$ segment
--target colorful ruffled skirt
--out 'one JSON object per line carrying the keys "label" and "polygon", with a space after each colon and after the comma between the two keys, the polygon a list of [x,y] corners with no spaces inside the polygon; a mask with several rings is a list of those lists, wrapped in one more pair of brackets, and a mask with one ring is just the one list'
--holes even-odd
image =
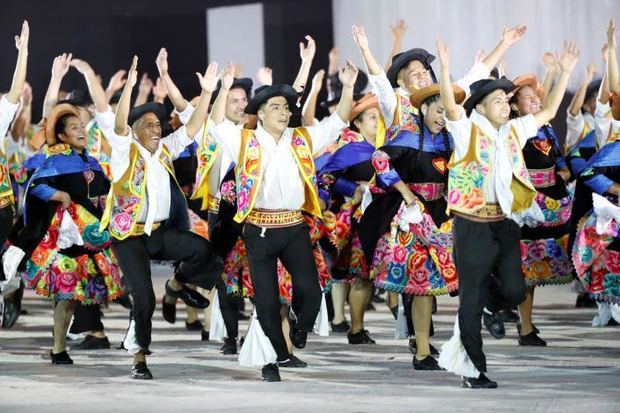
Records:
{"label": "colorful ruffled skirt", "polygon": [[453,259],[452,220],[445,221],[438,229],[431,216],[424,208],[422,203],[418,202],[422,215],[422,222],[409,225],[409,231],[404,231],[400,228],[398,223],[404,208],[404,202],[390,224],[390,229],[378,240],[373,259],[373,267],[370,272],[370,277],[377,287],[393,292],[425,296],[436,296],[450,293],[458,290],[458,278]]}
{"label": "colorful ruffled skirt", "polygon": [[620,303],[620,227],[617,222],[612,220],[600,234],[597,232],[596,225],[597,216],[593,212],[583,217],[578,226],[576,240],[572,252],[573,263],[578,277],[587,292],[597,300],[602,301],[608,301],[616,304]]}
{"label": "colorful ruffled skirt", "polygon": [[61,250],[57,244],[63,213],[62,208],[58,208],[53,217],[46,233],[33,252],[26,265],[24,280],[28,288],[34,289],[37,294],[45,296],[55,301],[68,300],[75,300],[87,305],[103,303],[114,300],[123,293],[120,278],[120,271],[115,257],[110,248],[111,238],[107,231],[99,232],[100,221],[81,205],[73,203],[67,211],[77,226],[84,243],[80,248],[85,253],[68,255],[68,250]]}
{"label": "colorful ruffled skirt", "polygon": [[536,196],[535,201],[543,213],[545,220],[535,228],[523,229],[524,235],[521,241],[522,266],[527,286],[540,286],[554,284],[566,284],[573,281],[573,268],[568,251],[569,231],[569,224],[573,200],[573,194],[570,190],[568,195],[558,201],[539,192]]}
{"label": "colorful ruffled skirt", "polygon": [[[254,297],[254,291],[250,275],[249,267],[245,245],[240,237],[225,259],[224,273],[228,294],[237,295],[249,298]],[[323,214],[323,220],[304,214],[304,219],[310,227],[310,237],[313,247],[313,253],[318,272],[319,282],[323,291],[328,291],[331,279],[331,275],[325,257],[321,248],[318,244],[319,240],[333,232],[335,225],[335,218],[332,213],[328,212]],[[286,270],[280,260],[278,260],[277,267],[277,272],[281,304],[289,305],[292,300],[292,283],[291,276]]]}
{"label": "colorful ruffled skirt", "polygon": [[334,259],[333,269],[334,275],[332,282],[350,284],[357,278],[369,280],[369,268],[365,258],[359,236],[355,228],[358,225],[362,215],[362,210],[359,203],[354,203],[351,199],[341,206],[335,216],[335,224],[334,231],[328,234],[328,238],[331,244],[335,246],[336,252]]}

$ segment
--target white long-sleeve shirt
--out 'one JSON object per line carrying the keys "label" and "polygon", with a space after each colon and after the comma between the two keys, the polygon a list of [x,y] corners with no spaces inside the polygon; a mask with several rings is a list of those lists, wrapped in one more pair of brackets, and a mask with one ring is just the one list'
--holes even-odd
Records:
{"label": "white long-sleeve shirt", "polygon": [[595,118],[589,113],[582,113],[581,111],[575,116],[571,115],[570,108],[567,111],[567,117],[566,119],[567,129],[565,145],[570,150],[580,139],[585,127],[587,126],[589,130],[595,130]]}
{"label": "white long-sleeve shirt", "polygon": [[6,142],[7,132],[11,123],[12,122],[19,107],[19,103],[12,104],[4,95],[0,100],[0,150],[6,154]]}
{"label": "white long-sleeve shirt", "polygon": [[600,149],[606,144],[611,142],[610,138],[616,133],[620,132],[620,122],[613,119],[610,112],[610,104],[602,104],[597,98],[595,113],[596,134],[598,147]]}
{"label": "white long-sleeve shirt", "polygon": [[[294,128],[287,128],[278,142],[265,130],[259,122],[254,134],[260,145],[261,157],[262,179],[254,206],[256,208],[276,210],[300,210],[305,201],[304,188],[304,183],[291,148],[291,141]],[[340,131],[348,125],[341,120],[337,113],[333,113],[324,124],[306,127],[312,142],[313,152],[316,153],[334,141]],[[232,159],[238,162],[241,146],[241,131],[231,122],[227,123],[223,122],[216,125],[209,119],[209,127],[213,136]]]}

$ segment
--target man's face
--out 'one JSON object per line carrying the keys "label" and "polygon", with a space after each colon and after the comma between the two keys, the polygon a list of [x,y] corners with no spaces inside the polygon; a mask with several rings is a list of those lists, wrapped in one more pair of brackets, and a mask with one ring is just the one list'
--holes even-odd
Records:
{"label": "man's face", "polygon": [[481,102],[476,105],[476,109],[480,114],[484,116],[496,127],[506,124],[508,122],[510,111],[509,99],[504,90],[500,89],[499,88],[485,97]]}
{"label": "man's face", "polygon": [[398,72],[397,79],[397,84],[412,93],[417,90],[430,85],[433,83],[430,71],[426,69],[422,63],[417,60],[413,60]]}
{"label": "man's face", "polygon": [[159,147],[159,143],[161,139],[161,135],[162,131],[160,122],[158,118],[154,113],[151,112],[144,115],[134,123],[132,129],[140,144],[150,152],[152,153],[156,152]]}
{"label": "man's face", "polygon": [[291,114],[287,100],[281,96],[277,96],[269,99],[258,109],[258,116],[266,130],[271,133],[283,133],[288,126]]}
{"label": "man's face", "polygon": [[246,119],[246,115],[244,111],[248,103],[247,95],[244,89],[240,88],[234,88],[229,91],[226,101],[225,115],[228,119],[236,124],[242,123]]}

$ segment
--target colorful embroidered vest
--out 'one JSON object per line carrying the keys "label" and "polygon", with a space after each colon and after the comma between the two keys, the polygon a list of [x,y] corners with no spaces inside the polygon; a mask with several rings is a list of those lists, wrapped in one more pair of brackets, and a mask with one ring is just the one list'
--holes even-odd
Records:
{"label": "colorful embroidered vest", "polygon": [[104,136],[102,131],[98,124],[93,119],[87,127],[88,133],[86,148],[88,152],[88,155],[98,160],[107,178],[111,180],[111,148]]}
{"label": "colorful embroidered vest", "polygon": [[203,130],[203,135],[196,152],[197,160],[198,161],[194,186],[194,191],[190,198],[192,200],[201,199],[201,210],[207,210],[209,207],[209,194],[208,177],[212,167],[219,153],[219,148],[215,140],[208,134],[206,124]]}
{"label": "colorful embroidered vest", "polygon": [[[132,235],[144,203],[146,183],[146,161],[141,155],[136,144],[132,143],[130,150],[130,161],[129,166],[120,179],[112,185],[107,199],[104,213],[101,221],[100,232],[107,227],[111,235],[118,240],[122,240]],[[170,154],[165,144],[161,152],[159,160],[178,186],[175,175]]]}
{"label": "colorful embroidered vest", "polygon": [[384,142],[387,142],[398,134],[401,129],[408,129],[417,125],[413,117],[418,115],[418,111],[411,103],[409,97],[406,97],[396,92],[396,99],[397,103],[393,120],[392,125],[386,130]]}
{"label": "colorful embroidered vest", "polygon": [[10,179],[9,169],[8,165],[8,161],[5,154],[0,149],[0,208],[7,206],[8,204],[15,205],[14,196]]}
{"label": "colorful embroidered vest", "polygon": [[[494,149],[495,142],[490,138],[479,128],[473,123],[468,151],[462,159],[455,161],[453,155],[449,164],[448,199],[447,214],[451,211],[459,212],[470,215],[475,215],[487,205],[484,196],[485,182],[493,167],[490,154]],[[512,207],[512,212],[518,212],[529,208],[537,192],[530,181],[517,135],[515,129],[511,128],[508,138],[505,142],[511,161],[513,173],[511,187],[514,197]],[[509,214],[511,211],[502,211]]]}
{"label": "colorful embroidered vest", "polygon": [[[262,180],[261,154],[260,145],[252,130],[245,129],[241,130],[241,149],[236,167],[237,191],[237,212],[233,220],[240,223],[244,221],[253,208]],[[301,209],[318,217],[322,216],[319,202],[315,168],[313,159],[312,142],[305,127],[294,128],[291,140],[291,150],[304,182],[304,190],[305,200]]]}

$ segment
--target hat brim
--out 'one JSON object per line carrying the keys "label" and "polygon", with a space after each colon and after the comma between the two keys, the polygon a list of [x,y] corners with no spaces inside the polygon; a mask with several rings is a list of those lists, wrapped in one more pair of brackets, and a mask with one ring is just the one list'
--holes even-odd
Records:
{"label": "hat brim", "polygon": [[386,75],[392,86],[396,88],[398,85],[397,80],[398,72],[412,61],[416,60],[422,63],[426,69],[431,71],[433,73],[431,65],[432,62],[435,58],[435,56],[420,48],[416,48],[407,51],[401,54],[394,59],[387,72]]}
{"label": "hat brim", "polygon": [[75,116],[79,118],[79,114],[78,110],[75,106],[70,104],[64,103],[55,106],[52,110],[48,116],[45,121],[45,141],[49,148],[53,146],[58,142],[57,138],[55,134],[55,130],[56,124],[60,118],[66,115],[70,115]]}
{"label": "hat brim", "polygon": [[354,120],[364,112],[370,108],[376,107],[375,108],[379,109],[379,104],[377,99],[375,95],[371,93],[369,93],[359,98],[361,99],[356,99],[351,111],[349,119],[350,123]]}
{"label": "hat brim", "polygon": [[479,102],[483,100],[486,96],[495,91],[499,89],[504,90],[504,92],[508,93],[512,92],[515,88],[514,84],[509,80],[505,78],[500,78],[487,83],[479,89],[474,91],[464,103],[463,106],[465,110],[468,115],[472,111]]}
{"label": "hat brim", "polygon": [[140,105],[131,109],[128,116],[128,125],[130,126],[134,124],[140,118],[148,113],[154,113],[161,123],[167,121],[166,113],[164,105],[160,103],[154,102],[149,102],[142,105]]}
{"label": "hat brim", "polygon": [[[416,91],[410,95],[410,100],[413,106],[420,109],[423,104],[425,100],[432,96],[440,94],[440,84],[434,84],[423,88]],[[464,100],[466,95],[465,91],[457,85],[453,83],[452,87],[454,95],[455,101],[457,104],[461,104]]]}
{"label": "hat brim", "polygon": [[245,114],[256,115],[260,106],[271,98],[280,96],[285,98],[290,106],[296,105],[298,97],[297,92],[290,85],[274,85],[257,89],[256,93],[245,108]]}

